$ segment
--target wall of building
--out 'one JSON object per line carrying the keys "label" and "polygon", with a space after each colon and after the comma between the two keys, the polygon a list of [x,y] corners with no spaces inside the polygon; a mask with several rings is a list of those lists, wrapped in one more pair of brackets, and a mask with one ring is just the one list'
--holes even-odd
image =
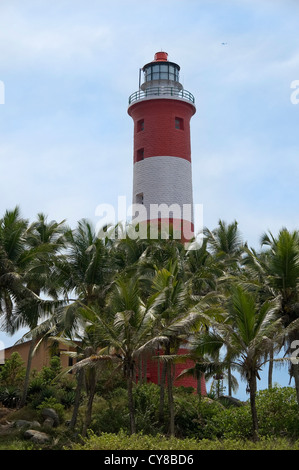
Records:
{"label": "wall of building", "polygon": [[[45,366],[49,366],[50,364],[51,355],[49,350],[50,344],[46,342],[42,342],[33,357],[32,362],[31,370],[39,371]],[[18,344],[11,347],[5,349],[4,354],[5,361],[12,356],[13,352],[18,352],[23,360],[25,364],[27,364],[30,347],[30,342],[25,342],[27,343]],[[69,363],[69,359],[68,356],[64,355],[63,351],[69,350],[65,347],[59,347],[60,354],[61,364],[63,368],[68,367]]]}

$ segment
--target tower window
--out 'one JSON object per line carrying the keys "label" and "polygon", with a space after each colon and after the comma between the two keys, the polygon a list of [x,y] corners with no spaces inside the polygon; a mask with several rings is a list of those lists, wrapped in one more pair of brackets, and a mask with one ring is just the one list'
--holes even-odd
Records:
{"label": "tower window", "polygon": [[143,193],[140,193],[136,195],[136,204],[143,204]]}
{"label": "tower window", "polygon": [[144,129],[144,119],[140,119],[142,120],[137,121],[137,132],[143,131]]}
{"label": "tower window", "polygon": [[175,118],[175,128],[178,129],[183,130],[184,128],[184,120],[182,118],[176,117]]}
{"label": "tower window", "polygon": [[137,150],[137,156],[136,160],[137,162],[143,160],[144,160],[144,148],[141,148]]}

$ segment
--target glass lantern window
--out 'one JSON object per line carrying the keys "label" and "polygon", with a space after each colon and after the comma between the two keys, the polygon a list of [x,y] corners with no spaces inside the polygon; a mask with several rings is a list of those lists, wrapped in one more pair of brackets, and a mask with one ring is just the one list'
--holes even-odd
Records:
{"label": "glass lantern window", "polygon": [[157,64],[149,65],[144,71],[144,78],[147,83],[147,81],[156,80],[166,80],[179,81],[179,70],[173,65],[167,64],[163,63],[165,64]]}

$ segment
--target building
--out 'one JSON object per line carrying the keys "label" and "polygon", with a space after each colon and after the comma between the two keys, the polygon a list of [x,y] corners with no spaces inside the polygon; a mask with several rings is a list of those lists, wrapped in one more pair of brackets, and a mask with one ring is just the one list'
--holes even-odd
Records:
{"label": "building", "polygon": [[192,180],[190,132],[190,119],[196,112],[194,96],[190,92],[185,90],[179,80],[180,66],[173,62],[168,61],[168,54],[164,52],[157,52],[153,61],[144,65],[139,74],[139,89],[129,97],[128,113],[134,121],[133,180],[133,202],[141,212],[138,216],[138,222],[145,221],[150,222],[151,227],[160,226],[167,228],[171,222],[176,238],[189,241],[194,235]]}
{"label": "building", "polygon": [[[157,238],[158,230],[166,230],[168,234],[172,225],[174,238],[189,242],[194,236],[194,224],[192,178],[190,126],[190,121],[196,110],[194,96],[188,91],[184,89],[179,79],[180,66],[168,60],[168,53],[160,51],[156,53],[153,60],[142,67],[139,71],[139,89],[129,96],[128,113],[132,118],[134,123],[133,170],[133,201],[136,211],[133,215],[133,221],[144,222],[151,227],[150,238]],[[148,381],[160,384],[161,374],[157,361],[147,360],[144,370]],[[175,385],[191,386],[197,389],[197,380],[192,377],[185,377],[174,381]],[[185,363],[176,364],[174,375],[176,378],[184,369],[193,367],[194,363],[189,360]],[[202,378],[201,388],[202,394],[206,394],[205,380]],[[180,349],[179,353],[184,354],[188,350]]]}
{"label": "building", "polygon": [[[37,349],[32,359],[31,370],[39,371],[45,366],[49,366],[53,351],[51,353],[51,343],[44,340]],[[12,346],[5,349],[3,355],[5,361],[10,358],[13,353],[16,352],[20,355],[25,364],[27,364],[29,355],[31,341],[25,341],[27,342],[17,343]],[[60,357],[62,369],[69,366],[73,365],[73,359],[63,352],[74,350],[63,345],[58,345],[55,351],[55,355]]]}

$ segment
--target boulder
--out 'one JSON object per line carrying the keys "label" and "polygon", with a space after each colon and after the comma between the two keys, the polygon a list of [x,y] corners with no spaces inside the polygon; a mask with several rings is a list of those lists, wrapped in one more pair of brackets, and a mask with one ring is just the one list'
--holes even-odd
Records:
{"label": "boulder", "polygon": [[31,421],[30,421],[19,419],[14,422],[14,426],[17,428],[27,428],[25,427],[30,428],[31,426]]}
{"label": "boulder", "polygon": [[20,420],[16,420],[14,423],[14,426],[17,428],[34,428],[41,427],[40,423],[36,421],[21,420],[20,418]]}
{"label": "boulder", "polygon": [[51,438],[50,437],[50,436],[43,432],[31,429],[27,430],[26,430],[24,434],[24,437],[35,443],[39,443],[40,444],[49,442]]}
{"label": "boulder", "polygon": [[231,396],[230,396],[223,395],[219,397],[219,400],[232,406],[240,407],[241,406],[245,403],[236,398]]}
{"label": "boulder", "polygon": [[54,419],[53,419],[49,417],[48,418],[47,417],[43,423],[43,426],[46,427],[53,427],[54,425]]}
{"label": "boulder", "polygon": [[59,424],[59,419],[58,415],[54,409],[52,408],[43,408],[41,412],[43,418],[46,420],[49,418],[52,420],[53,420],[53,426],[58,426]]}

